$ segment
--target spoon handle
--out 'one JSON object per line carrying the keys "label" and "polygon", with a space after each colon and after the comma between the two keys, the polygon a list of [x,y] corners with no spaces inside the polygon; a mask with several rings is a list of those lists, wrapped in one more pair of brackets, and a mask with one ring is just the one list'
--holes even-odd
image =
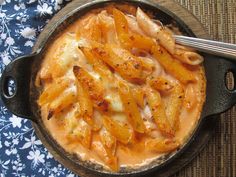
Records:
{"label": "spoon handle", "polygon": [[197,38],[192,37],[182,36],[175,35],[176,43],[190,47],[191,47],[199,51],[201,51],[207,53],[224,57],[236,61],[236,44],[232,44],[221,42],[210,40],[203,39]]}

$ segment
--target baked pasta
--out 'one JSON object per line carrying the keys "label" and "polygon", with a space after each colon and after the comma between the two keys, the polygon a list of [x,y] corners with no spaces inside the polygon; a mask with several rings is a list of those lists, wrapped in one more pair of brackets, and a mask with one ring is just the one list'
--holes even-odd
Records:
{"label": "baked pasta", "polygon": [[127,167],[138,168],[167,153],[177,150],[186,140],[194,128],[199,118],[205,98],[205,88],[206,82],[202,64],[203,58],[193,50],[176,44],[171,31],[139,8],[129,7],[116,8],[111,6],[88,13],[66,28],[51,45],[46,52],[40,71],[38,72],[36,86],[43,88],[37,102],[40,107],[43,121],[53,138],[68,152],[77,154],[81,159],[103,165],[107,170],[119,171],[120,167]]}

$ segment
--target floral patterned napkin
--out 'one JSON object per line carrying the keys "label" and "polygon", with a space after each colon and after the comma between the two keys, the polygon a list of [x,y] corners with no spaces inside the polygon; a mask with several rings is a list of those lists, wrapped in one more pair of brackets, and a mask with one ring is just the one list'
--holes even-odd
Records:
{"label": "floral patterned napkin", "polygon": [[[40,140],[36,137],[35,132],[31,125],[30,121],[12,115],[4,106],[0,101],[0,177],[9,176],[9,177],[18,176],[48,176],[46,177],[65,176],[70,177],[75,176],[74,174],[57,162],[54,159],[42,144]],[[5,66],[11,62],[14,59],[20,56],[30,53],[36,39],[40,32],[48,21],[55,13],[68,3],[69,0],[0,0],[0,76]]]}

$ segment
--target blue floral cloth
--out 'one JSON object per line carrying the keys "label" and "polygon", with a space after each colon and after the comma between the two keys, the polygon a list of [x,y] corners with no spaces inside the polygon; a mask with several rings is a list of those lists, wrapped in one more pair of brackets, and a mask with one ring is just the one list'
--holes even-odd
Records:
{"label": "blue floral cloth", "polygon": [[[57,162],[42,144],[35,134],[35,132],[31,125],[30,121],[17,117],[9,112],[1,102],[0,104],[0,177],[9,176],[7,177],[22,176],[48,176],[46,177],[65,176],[70,177],[77,176]],[[36,39],[40,32],[51,17],[66,4],[70,0],[0,0],[0,76],[5,66],[11,62],[14,59],[22,55],[29,54]]]}

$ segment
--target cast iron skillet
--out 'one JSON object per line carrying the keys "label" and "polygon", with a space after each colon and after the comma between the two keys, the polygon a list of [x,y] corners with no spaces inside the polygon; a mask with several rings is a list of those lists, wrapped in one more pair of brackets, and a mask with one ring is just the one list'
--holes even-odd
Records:
{"label": "cast iron skillet", "polygon": [[[102,7],[111,3],[125,3],[136,6],[142,7],[142,9],[150,11],[160,20],[165,24],[174,24],[186,35],[191,36],[195,36],[188,26],[175,15],[166,9],[153,3],[142,0],[127,0],[125,1],[107,0],[97,1],[86,4],[77,8],[59,21],[53,29],[49,32],[47,40],[44,43],[44,47],[33,54],[18,58],[10,63],[5,69],[2,74],[0,85],[1,93],[1,98],[5,105],[15,115],[29,119],[36,123],[38,127],[44,135],[50,145],[61,157],[77,167],[85,174],[108,176],[138,176],[147,174],[161,169],[175,159],[185,151],[188,146],[194,139],[198,131],[203,124],[203,120],[210,116],[222,113],[236,104],[236,90],[228,90],[226,86],[226,73],[230,71],[235,75],[236,73],[236,64],[223,58],[210,55],[203,54],[205,59],[204,64],[207,81],[206,101],[198,124],[186,143],[177,151],[164,156],[147,165],[135,170],[122,168],[120,172],[116,173],[112,173],[102,168],[102,166],[82,161],[76,156],[65,152],[50,135],[50,134],[45,127],[40,116],[40,111],[37,105],[36,101],[39,95],[38,91],[34,85],[36,74],[40,68],[40,65],[45,52],[50,42],[58,36],[63,29],[88,11],[95,8]],[[16,84],[16,89],[13,95],[10,95],[7,87],[9,79],[13,79]]]}

